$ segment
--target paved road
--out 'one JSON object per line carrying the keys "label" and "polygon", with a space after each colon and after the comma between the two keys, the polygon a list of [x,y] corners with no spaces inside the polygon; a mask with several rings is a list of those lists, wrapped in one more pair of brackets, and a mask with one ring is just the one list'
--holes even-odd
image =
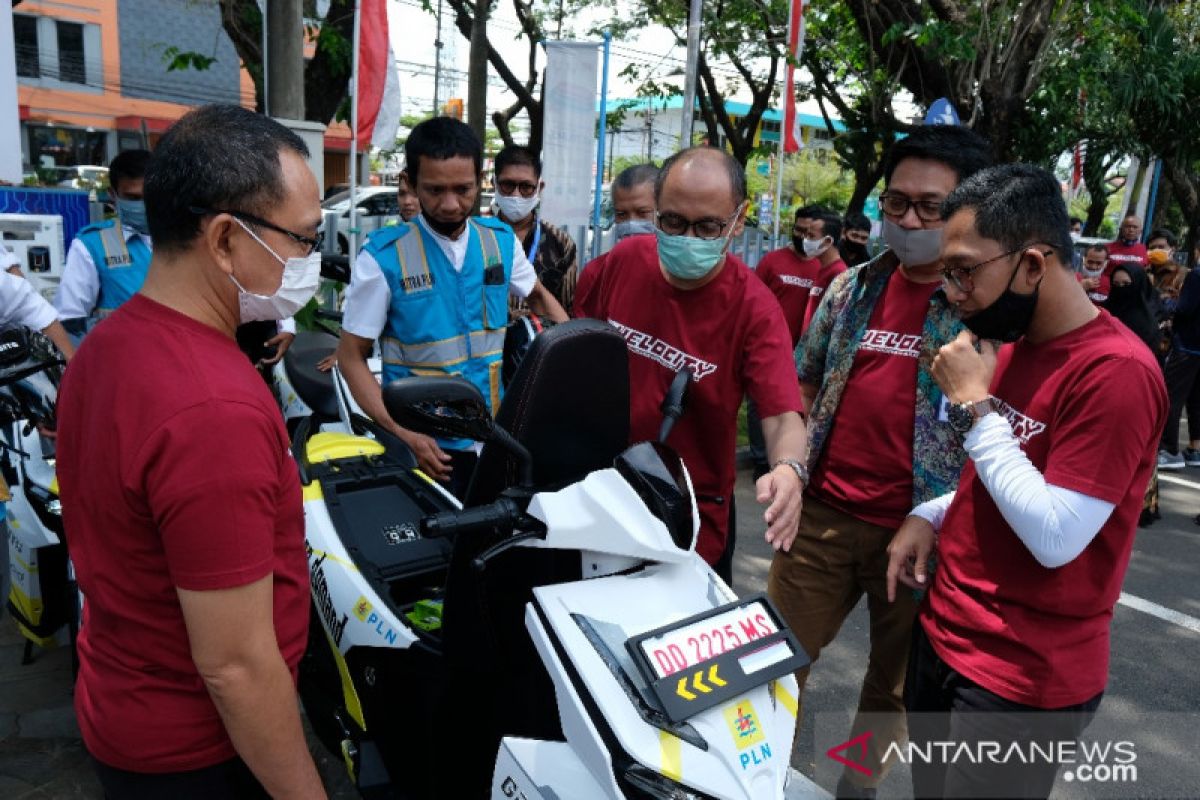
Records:
{"label": "paved road", "polygon": [[[1125,587],[1128,598],[1115,610],[1110,684],[1098,723],[1137,743],[1140,769],[1136,793],[1127,787],[1099,787],[1061,781],[1054,797],[1200,797],[1200,776],[1194,754],[1200,750],[1196,712],[1200,710],[1200,586],[1200,528],[1191,521],[1200,510],[1200,468],[1172,474],[1162,484],[1163,520],[1139,532]],[[21,643],[8,619],[0,620],[0,797],[4,800],[93,800],[101,796],[81,746],[70,706],[70,670],[66,651],[44,653],[33,665],[19,666]],[[820,753],[814,752],[813,715],[847,711],[854,704],[867,659],[866,613],[862,605],[850,615],[838,639],[824,652],[809,681],[802,726],[792,764],[804,774],[813,775]],[[753,500],[748,473],[739,475],[738,501],[740,538],[735,564],[735,588],[741,593],[764,590],[771,552],[753,531],[761,530],[760,511]],[[339,764],[316,747],[315,752],[335,798],[352,797],[339,773]],[[898,768],[883,783],[881,797],[908,796],[908,776]]]}

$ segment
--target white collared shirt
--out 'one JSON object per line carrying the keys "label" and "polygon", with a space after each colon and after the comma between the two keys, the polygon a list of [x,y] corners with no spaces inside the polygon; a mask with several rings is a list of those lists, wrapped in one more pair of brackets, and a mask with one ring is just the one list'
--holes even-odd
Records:
{"label": "white collared shirt", "polygon": [[[363,248],[358,253],[344,297],[342,329],[365,339],[376,339],[383,333],[390,305],[391,292],[377,261]],[[533,266],[527,259],[521,242],[514,236],[513,244],[512,269],[509,284],[509,294],[519,298],[528,297],[536,283],[537,277]],[[466,228],[455,240],[434,231],[419,214],[414,221],[431,235],[455,270],[460,272],[466,259],[469,234]]]}
{"label": "white collared shirt", "polygon": [[[77,236],[72,242],[68,251],[61,281],[54,302],[60,320],[90,317],[97,304],[100,291],[100,280],[98,271],[89,251]],[[126,242],[138,236],[148,249],[153,249],[149,235],[138,233],[128,226],[122,225],[122,232]]]}
{"label": "white collared shirt", "polygon": [[37,331],[42,331],[57,320],[54,307],[42,297],[27,279],[0,270],[0,330],[7,330],[20,326]]}

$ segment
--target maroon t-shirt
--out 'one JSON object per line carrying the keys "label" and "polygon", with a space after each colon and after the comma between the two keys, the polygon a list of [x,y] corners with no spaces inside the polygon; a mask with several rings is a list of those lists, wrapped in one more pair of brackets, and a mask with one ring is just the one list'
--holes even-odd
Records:
{"label": "maroon t-shirt", "polygon": [[222,721],[193,662],[176,588],[200,591],[239,587],[273,574],[273,610],[277,644],[293,675],[306,643],[309,600],[301,490],[281,416],[264,382],[229,336],[137,294],[87,337],[64,375],[59,404],[58,471],[66,532],[85,603],[78,647],[80,664],[74,704],[87,749],[99,760],[119,769],[151,773],[191,770],[213,765],[236,755]]}
{"label": "maroon t-shirt", "polygon": [[806,258],[800,255],[789,245],[766,254],[756,267],[755,273],[778,300],[789,328],[793,348],[799,340],[803,329],[810,293],[817,279],[821,264],[816,258]]}
{"label": "maroon t-shirt", "polygon": [[940,283],[917,283],[908,279],[897,268],[876,304],[856,351],[854,361],[834,422],[811,479],[808,494],[870,524],[898,528],[912,507],[913,433],[918,361],[921,351],[922,333],[932,294],[940,287]]}
{"label": "maroon t-shirt", "polygon": [[660,406],[676,370],[689,365],[695,374],[683,415],[666,442],[681,455],[693,481],[701,515],[701,528],[696,551],[711,564],[722,554],[728,529],[729,505],[734,486],[737,412],[745,394],[751,395],[764,419],[787,412],[800,412],[801,401],[788,332],[778,302],[742,262],[730,254],[716,279],[698,289],[686,291],[671,286],[660,271],[655,237],[637,236],[624,240],[609,252],[605,269],[597,274],[597,283],[586,296],[576,296],[575,314],[607,321],[623,334],[630,350],[631,438],[634,442],[655,439],[662,419]]}
{"label": "maroon t-shirt", "polygon": [[802,326],[802,334],[806,332],[819,306],[825,291],[836,277],[847,270],[847,265],[840,258],[827,266],[820,266],[814,284],[810,292]]}
{"label": "maroon t-shirt", "polygon": [[937,571],[920,619],[937,654],[956,671],[992,692],[1013,701],[1045,709],[1068,707],[1092,698],[1104,689],[1108,675],[1110,623],[1128,563],[1145,490],[1155,466],[1157,445],[1169,406],[1161,371],[1145,344],[1103,309],[1094,321],[1048,342],[1033,344],[1023,339],[1001,349],[991,389],[1025,454],[1048,483],[1116,505],[1111,515],[1078,558],[1055,570],[1041,566],[1006,522],[969,461],[939,534]]}
{"label": "maroon t-shirt", "polygon": [[1148,253],[1145,244],[1140,241],[1128,246],[1119,240],[1110,242],[1105,245],[1108,252],[1108,272],[1117,265],[1134,266],[1143,269],[1148,268]]}

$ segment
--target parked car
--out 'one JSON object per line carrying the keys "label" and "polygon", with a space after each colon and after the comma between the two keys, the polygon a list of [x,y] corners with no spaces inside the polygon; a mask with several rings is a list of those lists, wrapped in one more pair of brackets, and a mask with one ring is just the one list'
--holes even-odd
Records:
{"label": "parked car", "polygon": [[[367,234],[387,225],[399,224],[399,203],[395,187],[369,186],[358,188],[356,198],[357,218],[360,231],[359,239],[360,245]],[[346,190],[333,195],[322,203],[323,210],[327,212],[339,213],[336,237],[338,252],[349,256],[350,192]],[[326,230],[326,237],[332,235]]]}

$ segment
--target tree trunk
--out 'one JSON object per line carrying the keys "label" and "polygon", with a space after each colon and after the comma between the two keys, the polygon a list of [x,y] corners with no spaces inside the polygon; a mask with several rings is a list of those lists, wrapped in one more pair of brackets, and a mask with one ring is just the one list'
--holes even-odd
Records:
{"label": "tree trunk", "polygon": [[304,120],[304,62],[303,53],[304,37],[302,0],[267,0],[268,39],[267,46],[267,67],[269,95],[267,99],[267,106],[271,116],[284,119]]}
{"label": "tree trunk", "polygon": [[486,28],[489,5],[488,0],[475,0],[474,9],[471,25],[468,77],[467,121],[481,142],[485,141],[486,127],[488,43],[486,36]]}

